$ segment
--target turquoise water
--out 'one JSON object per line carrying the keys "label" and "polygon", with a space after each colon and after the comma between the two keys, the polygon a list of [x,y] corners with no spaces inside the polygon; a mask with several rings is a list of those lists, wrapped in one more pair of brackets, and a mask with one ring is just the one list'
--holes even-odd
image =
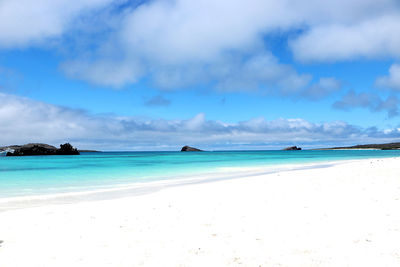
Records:
{"label": "turquoise water", "polygon": [[169,179],[177,179],[187,177],[191,175],[216,171],[222,167],[274,166],[285,164],[312,163],[352,159],[391,157],[400,156],[400,150],[304,150],[302,151],[231,151],[209,152],[117,152],[83,153],[78,156],[42,156],[20,157],[0,157],[0,197],[21,196],[51,193],[67,192],[109,187],[122,184],[128,184]]}

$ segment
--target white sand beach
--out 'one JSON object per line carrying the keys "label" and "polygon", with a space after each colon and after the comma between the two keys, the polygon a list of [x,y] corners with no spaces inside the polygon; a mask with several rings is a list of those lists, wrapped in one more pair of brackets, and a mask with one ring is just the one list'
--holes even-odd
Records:
{"label": "white sand beach", "polygon": [[281,172],[226,180],[170,187],[150,193],[112,199],[89,201],[78,201],[68,204],[45,204],[35,207],[12,209],[0,212],[0,267],[70,266],[269,266],[400,266],[400,158],[362,160],[343,163],[331,167]]}

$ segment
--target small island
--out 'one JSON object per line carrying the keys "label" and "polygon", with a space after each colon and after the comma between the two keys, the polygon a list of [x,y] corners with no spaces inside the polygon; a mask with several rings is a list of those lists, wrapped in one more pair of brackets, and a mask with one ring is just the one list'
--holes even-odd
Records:
{"label": "small island", "polygon": [[46,144],[40,143],[30,143],[23,145],[16,145],[4,147],[0,147],[0,151],[6,156],[31,156],[52,155],[80,155],[80,152],[69,143],[61,144],[59,148]]}
{"label": "small island", "polygon": [[288,151],[297,150],[302,150],[302,148],[296,146],[293,146],[289,147],[282,149]]}
{"label": "small island", "polygon": [[181,150],[181,152],[187,152],[200,151],[204,151],[197,148],[192,147],[185,145],[187,146],[183,146]]}

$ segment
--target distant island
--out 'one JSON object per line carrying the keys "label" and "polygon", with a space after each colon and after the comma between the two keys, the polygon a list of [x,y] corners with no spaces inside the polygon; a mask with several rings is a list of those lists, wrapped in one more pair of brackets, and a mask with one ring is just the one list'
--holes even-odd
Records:
{"label": "distant island", "polygon": [[[80,150],[73,147],[70,143],[61,144],[59,148],[54,146],[42,143],[30,143],[23,145],[13,145],[0,147],[0,156],[24,156],[47,155],[80,155],[81,152],[102,152],[95,150]],[[395,150],[400,149],[400,142],[392,142],[394,143],[376,144],[370,144],[338,147],[326,148],[316,148],[310,150],[350,150],[365,149],[388,150]],[[181,148],[180,152],[198,152],[203,150],[193,147],[186,145]],[[297,146],[290,146],[281,150],[291,151],[302,150],[302,148]]]}
{"label": "distant island", "polygon": [[188,152],[193,151],[191,152],[196,151],[203,151],[197,148],[192,147],[185,145],[187,146],[183,146],[181,150],[181,152]]}
{"label": "distant island", "polygon": [[59,148],[46,144],[40,143],[29,143],[31,144],[19,145],[15,145],[4,147],[0,147],[0,153],[6,156],[29,156],[50,155],[79,155],[80,153],[77,148],[74,148],[70,143],[61,144]]}
{"label": "distant island", "polygon": [[283,150],[288,150],[286,151],[295,150],[302,150],[302,148],[300,147],[295,146],[291,146],[291,147],[284,148]]}
{"label": "distant island", "polygon": [[336,150],[343,149],[349,149],[347,150],[355,149],[353,150],[360,149],[369,149],[388,150],[393,150],[400,149],[400,142],[396,142],[394,143],[376,144],[371,144],[359,145],[344,147],[337,147],[329,148],[315,149],[318,150],[333,150],[338,149]]}

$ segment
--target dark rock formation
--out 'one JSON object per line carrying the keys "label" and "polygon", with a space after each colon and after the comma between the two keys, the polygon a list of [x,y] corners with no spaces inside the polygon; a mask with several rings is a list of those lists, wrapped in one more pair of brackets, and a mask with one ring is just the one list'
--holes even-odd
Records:
{"label": "dark rock formation", "polygon": [[339,147],[327,148],[330,149],[372,149],[391,150],[396,150],[400,149],[400,142],[396,142],[396,143],[375,144],[358,145],[346,147]]}
{"label": "dark rock formation", "polygon": [[282,150],[301,150],[301,148],[296,146],[291,146],[293,147],[288,147]]}
{"label": "dark rock formation", "polygon": [[78,150],[71,145],[72,144],[66,143],[60,145],[60,149],[57,150],[57,154],[62,155],[79,155],[79,154]]}
{"label": "dark rock formation", "polygon": [[6,155],[7,156],[15,156],[34,155],[53,155],[56,153],[57,149],[56,147],[50,145],[37,143],[29,143],[31,144],[21,145],[17,145],[6,147],[8,151]]}
{"label": "dark rock formation", "polygon": [[187,146],[183,146],[185,147],[182,147],[181,151],[183,152],[190,151],[203,151],[201,150],[193,147]]}
{"label": "dark rock formation", "polygon": [[58,149],[55,147],[50,145],[38,143],[31,143],[26,145],[18,146],[12,146],[1,148],[3,150],[8,150],[6,156],[24,156],[47,155],[78,155],[80,154],[78,150],[68,143],[60,145],[60,148]]}

